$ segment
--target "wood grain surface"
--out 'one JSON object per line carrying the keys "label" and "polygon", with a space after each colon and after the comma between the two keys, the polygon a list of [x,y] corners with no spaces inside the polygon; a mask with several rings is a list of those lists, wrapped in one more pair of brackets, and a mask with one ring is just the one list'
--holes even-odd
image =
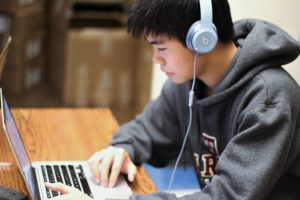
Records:
{"label": "wood grain surface", "polygon": [[[113,135],[119,127],[117,122],[109,109],[101,108],[64,108],[38,109],[13,109],[13,115],[28,153],[31,161],[44,161],[67,160],[86,160],[95,152],[103,148],[107,147]],[[12,166],[4,167],[0,167],[0,185],[8,187],[27,194],[26,188],[10,148],[3,132],[2,127],[0,130],[0,162],[13,162]],[[139,167],[135,182],[129,184],[134,193],[142,194],[155,192],[156,188],[143,167]]]}

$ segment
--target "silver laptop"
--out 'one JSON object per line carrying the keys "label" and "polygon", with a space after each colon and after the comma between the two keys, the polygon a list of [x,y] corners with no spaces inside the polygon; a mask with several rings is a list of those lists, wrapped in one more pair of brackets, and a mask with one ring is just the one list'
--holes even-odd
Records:
{"label": "silver laptop", "polygon": [[75,187],[96,200],[115,199],[127,199],[132,192],[123,176],[120,176],[116,188],[106,188],[94,183],[92,176],[86,161],[60,161],[54,162],[50,161],[46,162],[31,162],[27,153],[21,137],[12,115],[10,108],[4,96],[1,88],[0,87],[1,104],[3,127],[8,140],[15,156],[29,193],[33,200],[45,200],[60,195],[59,193],[52,191],[45,187],[44,182],[61,182],[67,185]]}

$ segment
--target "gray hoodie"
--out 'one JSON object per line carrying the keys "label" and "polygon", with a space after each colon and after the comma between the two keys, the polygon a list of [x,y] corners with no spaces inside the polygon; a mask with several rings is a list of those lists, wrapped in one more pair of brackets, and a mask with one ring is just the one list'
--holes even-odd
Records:
{"label": "gray hoodie", "polygon": [[[235,35],[235,43],[238,47],[238,51],[233,60],[228,71],[209,97],[205,97],[202,93],[206,86],[203,82],[197,79],[193,109],[193,119],[191,131],[188,139],[187,148],[203,187],[201,191],[178,199],[190,200],[200,199],[235,200],[246,199],[250,200],[271,199],[300,199],[300,90],[298,85],[281,66],[294,60],[300,53],[300,44],[278,27],[267,22],[252,19],[240,20],[234,25]],[[138,115],[134,120],[122,126],[114,137],[111,144],[126,149],[135,163],[139,164],[146,162],[156,166],[163,166],[168,164],[178,156],[188,124],[188,94],[192,83],[178,84],[168,81],[164,85],[160,96],[146,107],[142,114]],[[129,198],[144,200],[148,199],[157,200],[177,199],[174,194],[160,192],[150,195],[133,195]]]}

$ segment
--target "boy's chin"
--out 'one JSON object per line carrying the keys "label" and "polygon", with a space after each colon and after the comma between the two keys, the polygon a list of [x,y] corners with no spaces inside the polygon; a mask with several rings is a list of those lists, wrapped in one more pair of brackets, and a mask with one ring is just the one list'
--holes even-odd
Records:
{"label": "boy's chin", "polygon": [[173,81],[171,82],[174,82],[176,84],[181,84],[191,81],[189,80],[185,80],[181,79],[181,80],[169,78]]}

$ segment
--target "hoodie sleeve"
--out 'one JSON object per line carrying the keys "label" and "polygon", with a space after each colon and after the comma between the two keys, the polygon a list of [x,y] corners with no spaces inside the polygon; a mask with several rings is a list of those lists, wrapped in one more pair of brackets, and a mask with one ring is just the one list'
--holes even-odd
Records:
{"label": "hoodie sleeve", "polygon": [[173,91],[174,89],[173,84],[169,81],[167,81],[163,88],[160,96],[154,101],[148,104],[143,113],[139,115],[132,121],[121,126],[115,135],[111,143],[111,145],[123,148],[127,150],[133,160],[134,163],[139,164],[146,162],[156,166],[161,166],[165,165],[177,156],[178,148],[182,139],[179,133],[179,125],[177,116],[174,109],[175,104]]}
{"label": "hoodie sleeve", "polygon": [[213,176],[212,182],[202,189],[202,191],[189,195],[177,198],[172,194],[161,192],[155,193],[150,196],[144,195],[132,195],[131,200],[141,200],[154,199],[161,200],[165,199],[196,200],[211,200],[215,199],[230,200],[236,200],[243,199],[254,200],[266,199],[268,195],[281,176],[283,175],[291,164],[294,155],[290,154],[295,138],[295,129],[297,122],[292,110],[288,105],[282,103],[279,103],[266,106],[261,104],[244,112],[240,120],[239,133],[230,141],[220,157],[216,169],[216,175]]}

